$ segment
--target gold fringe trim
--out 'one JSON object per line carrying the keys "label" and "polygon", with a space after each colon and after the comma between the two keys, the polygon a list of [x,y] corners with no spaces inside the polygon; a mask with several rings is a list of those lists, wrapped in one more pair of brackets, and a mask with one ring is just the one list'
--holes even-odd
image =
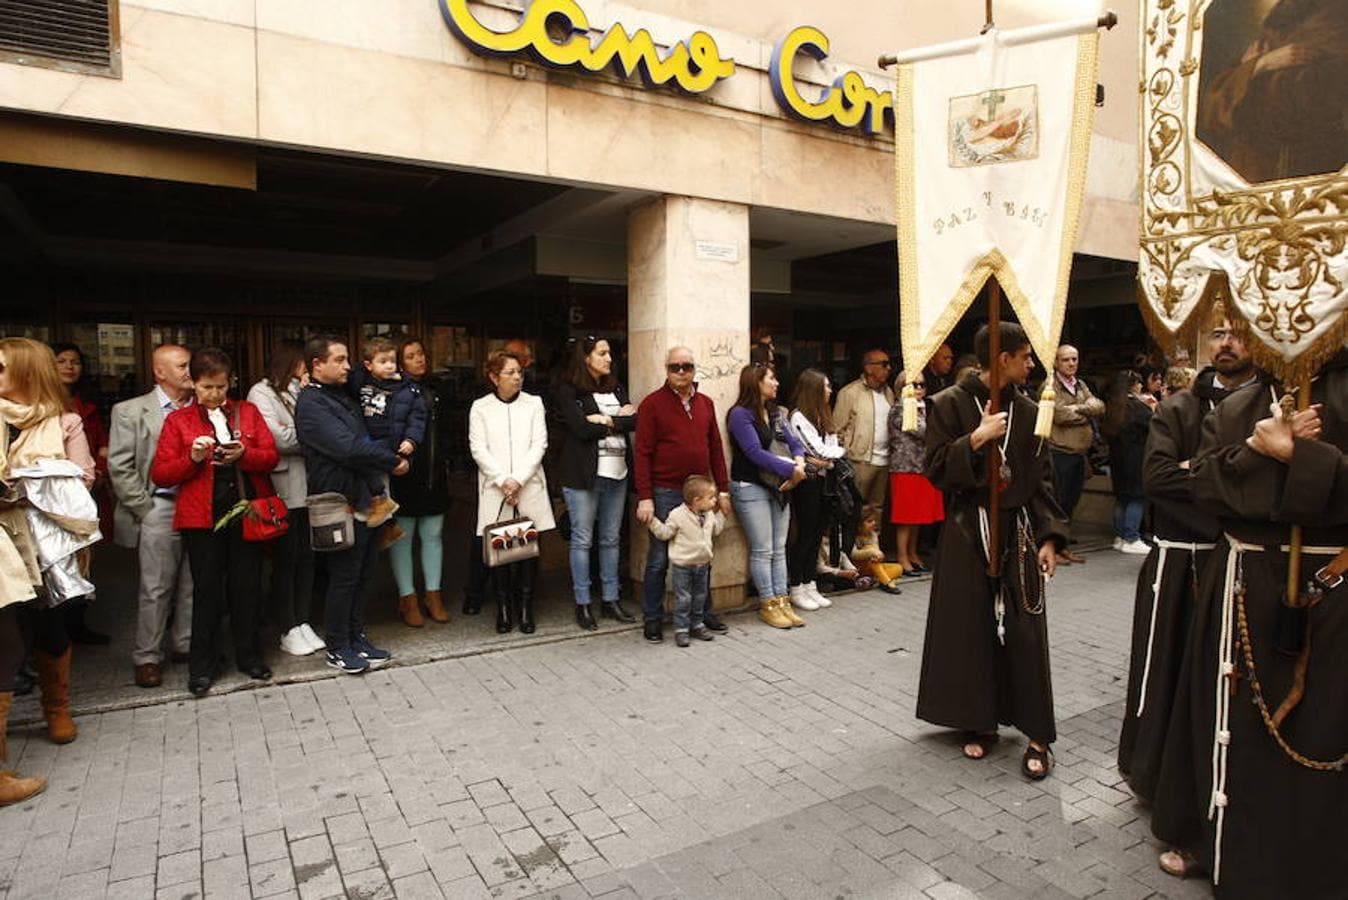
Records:
{"label": "gold fringe trim", "polygon": [[1263,342],[1235,303],[1227,305],[1231,320],[1239,325],[1245,336],[1245,343],[1257,366],[1285,385],[1294,386],[1314,378],[1324,364],[1334,357],[1348,345],[1348,313],[1341,313],[1337,321],[1292,360],[1287,360],[1280,353]]}

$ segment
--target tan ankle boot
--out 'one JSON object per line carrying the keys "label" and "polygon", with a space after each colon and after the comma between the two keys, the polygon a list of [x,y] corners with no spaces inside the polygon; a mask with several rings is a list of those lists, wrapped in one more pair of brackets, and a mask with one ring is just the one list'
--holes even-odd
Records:
{"label": "tan ankle boot", "polygon": [[760,619],[767,624],[775,628],[788,629],[792,627],[791,621],[782,614],[781,607],[781,597],[766,597],[760,599],[758,614]]}
{"label": "tan ankle boot", "polygon": [[[24,778],[11,771],[0,771],[0,807],[21,802],[42,791],[46,786],[45,779],[38,777]],[[7,722],[12,701],[12,693],[0,693],[0,761],[7,759]]]}
{"label": "tan ankle boot", "polygon": [[419,597],[415,593],[401,596],[399,600],[399,610],[403,621],[408,627],[421,628],[425,623],[420,608]]}
{"label": "tan ankle boot", "polygon": [[806,621],[796,613],[791,602],[789,597],[778,597],[779,602],[778,609],[782,616],[790,623],[790,627],[805,627]]}
{"label": "tan ankle boot", "polygon": [[69,646],[60,657],[38,651],[34,653],[34,663],[37,670],[42,707],[47,724],[48,737],[56,744],[66,744],[75,740],[78,730],[70,715],[69,702],[69,682],[72,650]]}
{"label": "tan ankle boot", "polygon": [[431,619],[439,623],[445,623],[449,621],[450,617],[443,603],[441,591],[437,590],[435,591],[428,591],[425,598],[427,610]]}

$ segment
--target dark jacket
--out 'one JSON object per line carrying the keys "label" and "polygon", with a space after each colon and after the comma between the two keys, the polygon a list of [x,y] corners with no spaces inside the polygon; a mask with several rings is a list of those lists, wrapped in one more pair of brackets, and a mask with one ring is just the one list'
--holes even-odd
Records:
{"label": "dark jacket", "polygon": [[1126,409],[1118,432],[1107,436],[1110,452],[1110,472],[1113,490],[1117,497],[1128,499],[1142,499],[1144,495],[1143,473],[1144,453],[1153,412],[1149,406],[1136,396],[1130,394],[1120,402],[1126,404]]}
{"label": "dark jacket", "polygon": [[415,441],[416,449],[409,459],[410,469],[407,475],[389,479],[391,495],[400,505],[399,515],[415,517],[438,515],[447,512],[449,504],[447,455],[450,441],[449,428],[450,413],[445,407],[443,385],[430,377],[417,381],[404,374],[405,378],[418,388],[416,395],[424,410],[425,427],[423,440]]}
{"label": "dark jacket", "polygon": [[[636,430],[637,416],[613,416],[613,428],[588,422],[585,417],[600,412],[593,392],[580,390],[571,384],[564,382],[557,387],[553,395],[551,414],[562,430],[561,447],[558,460],[558,476],[563,487],[585,490],[593,489],[598,467],[598,442],[611,434],[626,435]],[[627,391],[618,384],[613,391],[620,405],[627,405],[629,401]],[[626,455],[630,470],[631,464],[630,446]]]}
{"label": "dark jacket", "polygon": [[369,437],[359,403],[349,395],[344,387],[311,382],[300,394],[295,411],[297,437],[304,450],[310,495],[331,492],[341,493],[357,509],[367,509],[371,498],[368,485],[371,475],[390,473],[399,460],[394,451]]}
{"label": "dark jacket", "polygon": [[425,436],[427,413],[420,384],[409,378],[384,380],[373,377],[365,368],[353,368],[346,387],[358,400],[366,422],[366,430],[371,438],[384,444],[395,451],[403,440],[411,441],[415,445],[421,445]]}

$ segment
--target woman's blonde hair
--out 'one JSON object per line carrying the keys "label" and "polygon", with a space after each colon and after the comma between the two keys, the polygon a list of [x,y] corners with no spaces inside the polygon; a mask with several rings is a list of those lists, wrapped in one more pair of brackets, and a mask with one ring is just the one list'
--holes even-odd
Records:
{"label": "woman's blonde hair", "polygon": [[40,409],[42,418],[72,410],[71,400],[59,377],[54,353],[47,345],[27,338],[15,337],[0,338],[0,352],[4,358],[4,365],[11,383],[24,397],[23,402],[35,409]]}

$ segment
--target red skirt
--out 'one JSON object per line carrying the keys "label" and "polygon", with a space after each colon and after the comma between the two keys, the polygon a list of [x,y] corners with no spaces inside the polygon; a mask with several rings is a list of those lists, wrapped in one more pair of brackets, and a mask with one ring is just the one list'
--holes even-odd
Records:
{"label": "red skirt", "polygon": [[943,494],[935,489],[925,475],[913,473],[890,473],[891,522],[895,524],[923,525],[943,521],[944,517]]}

